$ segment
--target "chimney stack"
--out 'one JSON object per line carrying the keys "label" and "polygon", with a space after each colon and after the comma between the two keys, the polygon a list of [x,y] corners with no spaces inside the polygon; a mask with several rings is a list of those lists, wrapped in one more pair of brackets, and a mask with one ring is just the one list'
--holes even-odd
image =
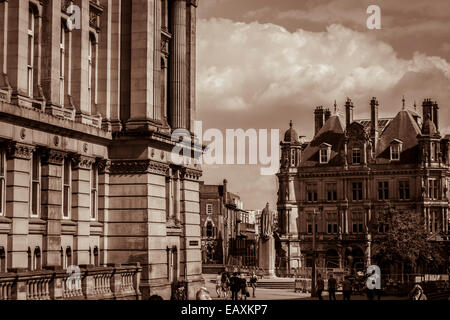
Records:
{"label": "chimney stack", "polygon": [[439,132],[439,114],[438,109],[439,111],[438,103],[435,101],[433,104],[433,121],[435,125],[438,132]]}
{"label": "chimney stack", "polygon": [[428,115],[431,121],[435,122],[434,115],[435,115],[434,111],[433,102],[430,100],[432,99],[424,99],[423,104],[422,102],[423,112],[423,120],[424,122],[427,116]]}
{"label": "chimney stack", "polygon": [[228,181],[225,179],[223,181],[223,194],[224,204],[227,204],[228,201],[227,196],[228,198],[227,189],[227,185]]}
{"label": "chimney stack", "polygon": [[314,133],[315,137],[323,126],[325,122],[325,112],[322,106],[317,106],[314,112],[315,120],[315,135]]}
{"label": "chimney stack", "polygon": [[371,114],[370,135],[373,142],[374,148],[376,151],[376,144],[377,146],[379,132],[378,123],[379,116],[378,115],[378,108],[379,104],[376,98],[374,96],[370,102]]}
{"label": "chimney stack", "polygon": [[346,115],[346,127],[350,127],[349,126],[353,121],[353,111],[354,107],[352,102],[350,98],[347,98],[345,105]]}
{"label": "chimney stack", "polygon": [[331,116],[331,112],[328,107],[326,110],[325,108],[325,124]]}

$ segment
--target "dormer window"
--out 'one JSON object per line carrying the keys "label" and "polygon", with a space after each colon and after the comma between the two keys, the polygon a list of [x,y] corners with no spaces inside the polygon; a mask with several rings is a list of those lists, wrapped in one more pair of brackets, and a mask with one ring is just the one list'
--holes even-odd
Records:
{"label": "dormer window", "polygon": [[396,139],[391,143],[390,150],[390,160],[393,161],[398,161],[400,160],[400,156],[402,149],[402,141]]}
{"label": "dormer window", "polygon": [[352,151],[352,163],[355,164],[361,164],[361,149],[359,148],[353,148]]}
{"label": "dormer window", "polygon": [[326,143],[322,143],[324,144],[321,144],[320,149],[319,160],[321,164],[325,164],[329,162],[330,160],[331,149],[331,145],[330,145]]}

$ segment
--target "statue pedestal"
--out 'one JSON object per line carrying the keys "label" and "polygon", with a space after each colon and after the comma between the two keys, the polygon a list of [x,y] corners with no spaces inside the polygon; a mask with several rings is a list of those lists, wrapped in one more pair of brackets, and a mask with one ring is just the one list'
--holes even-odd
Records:
{"label": "statue pedestal", "polygon": [[264,273],[264,276],[272,278],[276,278],[275,271],[275,240],[271,235],[269,238],[265,239],[260,238],[259,243],[259,268],[263,269]]}

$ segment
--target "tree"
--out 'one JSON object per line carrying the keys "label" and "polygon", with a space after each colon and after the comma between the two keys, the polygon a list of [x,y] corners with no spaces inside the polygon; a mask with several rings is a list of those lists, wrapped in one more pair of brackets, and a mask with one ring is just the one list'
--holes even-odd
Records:
{"label": "tree", "polygon": [[393,265],[397,264],[408,268],[414,273],[420,264],[425,265],[427,269],[436,270],[443,264],[445,260],[443,256],[443,246],[436,242],[429,241],[429,233],[426,232],[423,220],[420,215],[415,212],[410,211],[400,212],[388,204],[386,208],[386,214],[377,218],[372,225],[372,232],[374,235],[373,243],[380,248],[374,257],[379,265]]}

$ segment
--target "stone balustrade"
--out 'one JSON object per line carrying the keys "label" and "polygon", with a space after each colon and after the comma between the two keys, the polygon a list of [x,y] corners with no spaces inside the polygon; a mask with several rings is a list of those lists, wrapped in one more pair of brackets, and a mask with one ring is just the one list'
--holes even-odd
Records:
{"label": "stone balustrade", "polygon": [[85,299],[94,300],[113,300],[117,299],[138,300],[142,297],[139,288],[142,268],[138,265],[111,265],[106,267],[80,266],[80,270],[79,275],[71,275],[60,269],[36,271],[29,271],[21,269],[11,270],[14,272],[0,274],[0,300],[81,300]]}

